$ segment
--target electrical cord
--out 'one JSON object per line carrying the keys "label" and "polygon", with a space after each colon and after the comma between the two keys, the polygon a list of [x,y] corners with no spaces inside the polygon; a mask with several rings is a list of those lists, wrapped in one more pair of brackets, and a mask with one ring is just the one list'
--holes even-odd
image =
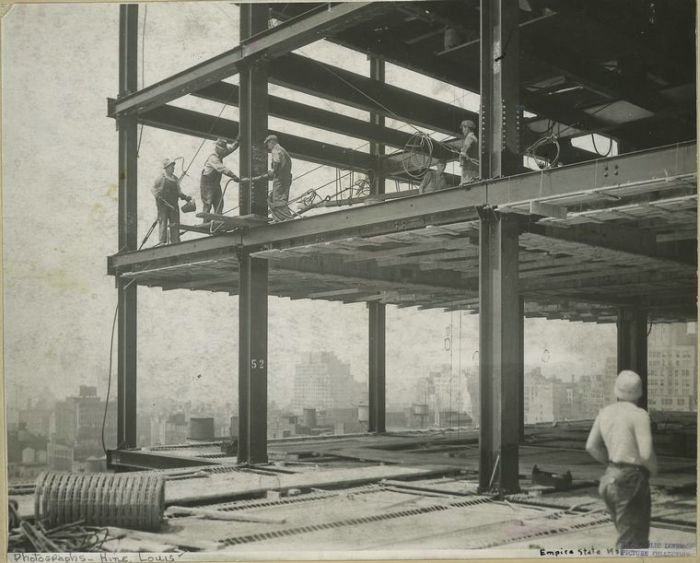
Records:
{"label": "electrical cord", "polygon": [[[525,151],[525,155],[533,159],[541,170],[554,167],[558,164],[560,155],[560,145],[557,136],[549,134],[532,143]],[[537,154],[538,149],[547,145],[553,145],[556,151],[554,158],[548,161]]]}
{"label": "electrical cord", "polygon": [[105,439],[106,418],[108,410],[109,400],[111,390],[112,370],[114,336],[118,314],[118,304],[115,308],[111,334],[110,345],[108,369],[108,383],[101,431],[101,436],[102,448],[106,457],[107,453],[107,449]]}
{"label": "electrical cord", "polygon": [[613,141],[610,137],[609,140],[609,146],[607,152],[604,154],[601,153],[596,146],[595,135],[594,133],[591,133],[591,138],[594,150],[600,156],[605,157],[609,156],[612,150]]}
{"label": "electrical cord", "polygon": [[[148,4],[144,4],[144,15],[142,24],[141,43],[141,84],[142,88],[145,87],[145,35],[147,16]],[[145,126],[144,124],[141,124],[137,146],[136,153],[138,158],[139,156],[141,143]]]}

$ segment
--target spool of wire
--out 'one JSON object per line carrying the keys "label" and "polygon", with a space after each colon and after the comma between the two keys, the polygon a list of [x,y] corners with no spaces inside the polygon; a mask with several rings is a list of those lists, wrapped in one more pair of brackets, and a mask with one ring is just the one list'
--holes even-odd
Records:
{"label": "spool of wire", "polygon": [[405,146],[405,153],[401,161],[405,173],[409,176],[416,179],[420,179],[432,163],[433,147],[433,142],[429,135],[419,131],[410,137]]}
{"label": "spool of wire", "polygon": [[43,521],[50,528],[72,523],[82,520],[87,526],[114,526],[133,529],[154,531],[160,528],[163,516],[165,500],[163,479],[157,474],[118,474],[97,473],[83,474],[60,472],[45,472],[40,474],[36,481],[34,514],[37,521]]}

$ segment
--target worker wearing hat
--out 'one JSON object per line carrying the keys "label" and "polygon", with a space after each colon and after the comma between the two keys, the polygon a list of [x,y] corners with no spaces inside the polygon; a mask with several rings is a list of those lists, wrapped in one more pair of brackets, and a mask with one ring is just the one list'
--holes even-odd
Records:
{"label": "worker wearing hat", "polygon": [[649,477],[657,473],[657,462],[653,447],[650,417],[646,410],[638,407],[636,403],[642,395],[642,381],[638,374],[630,370],[622,370],[615,381],[615,394],[617,402],[604,407],[596,418],[587,440],[586,449],[598,462],[608,465],[600,482],[599,491],[615,524],[618,534],[616,548],[621,549],[645,549],[649,547],[649,535],[651,515],[651,503]]}
{"label": "worker wearing hat", "polygon": [[461,185],[471,182],[479,177],[479,148],[478,139],[475,134],[476,128],[476,124],[471,120],[463,120],[460,125],[464,139],[462,147],[459,154],[461,169]]}
{"label": "worker wearing hat", "polygon": [[161,244],[175,243],[180,242],[180,227],[178,203],[178,198],[190,202],[192,198],[184,194],[181,190],[179,179],[174,175],[175,161],[167,158],[162,162],[162,173],[156,180],[152,188],[152,192],[156,200],[159,231],[159,240]]}
{"label": "worker wearing hat", "polygon": [[[203,208],[203,212],[210,213],[213,207],[215,213],[222,213],[223,209],[223,196],[221,186],[221,180],[222,174],[231,178],[236,182],[240,182],[238,176],[223,164],[223,159],[239,148],[239,142],[228,143],[226,139],[220,138],[215,143],[213,153],[209,155],[202,170],[200,186]],[[204,222],[208,221],[204,218]]]}
{"label": "worker wearing hat", "polygon": [[273,184],[272,190],[269,196],[269,205],[272,215],[275,219],[282,220],[291,218],[292,214],[288,206],[289,193],[292,181],[292,161],[290,155],[280,144],[276,135],[271,134],[266,137],[264,142],[267,152],[271,154],[270,165],[270,169],[265,174],[252,178],[253,181],[263,179],[272,180]]}
{"label": "worker wearing hat", "polygon": [[435,170],[428,169],[422,179],[419,189],[419,194],[442,190],[448,187],[444,175],[446,165],[446,161],[441,159],[438,162]]}

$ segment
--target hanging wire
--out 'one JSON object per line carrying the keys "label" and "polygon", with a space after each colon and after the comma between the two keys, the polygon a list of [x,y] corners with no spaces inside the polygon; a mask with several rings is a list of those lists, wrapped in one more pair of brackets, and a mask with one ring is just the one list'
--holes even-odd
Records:
{"label": "hanging wire", "polygon": [[[145,41],[146,27],[148,4],[144,4],[144,15],[142,24],[141,43],[141,88],[145,88]],[[145,126],[142,122],[140,129],[139,136],[137,144],[136,155],[138,159],[139,156],[141,143]]]}
{"label": "hanging wire", "polygon": [[613,142],[612,138],[607,139],[609,140],[609,144],[607,152],[603,154],[599,151],[596,145],[595,136],[595,134],[591,133],[591,138],[594,150],[600,156],[605,157],[609,156],[612,150]]}
{"label": "hanging wire", "polygon": [[[560,144],[556,135],[549,134],[543,137],[542,137],[529,146],[525,151],[525,155],[533,159],[540,169],[549,169],[558,165],[560,154]],[[553,158],[547,159],[537,153],[538,150],[547,145],[553,145],[555,149],[555,154]]]}

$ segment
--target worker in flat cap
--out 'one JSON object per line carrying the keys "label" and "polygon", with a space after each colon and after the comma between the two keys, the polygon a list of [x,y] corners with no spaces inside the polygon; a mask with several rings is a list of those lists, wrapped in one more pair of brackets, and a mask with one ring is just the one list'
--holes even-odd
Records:
{"label": "worker in flat cap", "polygon": [[263,179],[271,180],[273,183],[272,190],[268,195],[268,202],[272,216],[277,220],[284,220],[292,218],[293,214],[288,206],[289,193],[292,181],[292,161],[289,154],[280,144],[277,136],[272,134],[265,137],[264,144],[267,151],[271,156],[269,170],[264,174],[252,178],[253,182]]}
{"label": "worker in flat cap", "polygon": [[653,446],[650,415],[636,404],[643,394],[641,377],[632,370],[622,370],[617,377],[614,388],[617,402],[603,408],[595,420],[586,444],[586,449],[593,458],[607,466],[599,485],[599,491],[615,524],[618,535],[616,546],[619,550],[648,549],[651,512],[649,477],[657,473],[657,462]]}
{"label": "worker in flat cap", "polygon": [[476,134],[476,124],[471,120],[465,120],[461,122],[461,129],[464,139],[462,147],[459,156],[461,168],[461,185],[462,185],[479,178],[479,143]]}
{"label": "worker in flat cap", "polygon": [[427,193],[441,190],[448,187],[444,174],[446,164],[445,160],[442,159],[437,162],[436,170],[428,169],[422,179],[419,189],[419,193]]}
{"label": "worker in flat cap", "polygon": [[159,227],[159,240],[160,244],[176,243],[180,242],[180,227],[178,203],[178,198],[190,202],[192,198],[182,192],[179,179],[174,173],[175,161],[167,158],[162,161],[162,172],[153,184],[152,191],[155,198],[157,207],[157,219]]}
{"label": "worker in flat cap", "polygon": [[[200,185],[203,208],[203,213],[210,213],[213,207],[214,213],[222,214],[224,204],[221,186],[221,179],[222,175],[232,178],[235,182],[239,182],[238,176],[223,164],[223,159],[238,149],[239,145],[239,140],[229,143],[226,139],[220,138],[215,141],[214,150],[209,156],[206,161],[202,172]],[[207,218],[202,221],[206,222]]]}

